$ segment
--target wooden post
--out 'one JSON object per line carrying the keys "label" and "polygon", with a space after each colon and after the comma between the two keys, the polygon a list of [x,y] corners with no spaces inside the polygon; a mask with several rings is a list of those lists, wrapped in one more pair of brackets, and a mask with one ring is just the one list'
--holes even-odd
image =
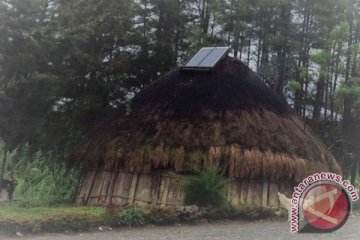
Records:
{"label": "wooden post", "polygon": [[256,206],[261,206],[262,204],[262,193],[263,185],[256,180],[250,180],[248,189],[246,201],[249,205]]}
{"label": "wooden post", "polygon": [[112,204],[112,196],[114,191],[114,187],[117,176],[119,172],[118,171],[114,171],[111,173],[111,177],[109,185],[107,191],[106,204]]}
{"label": "wooden post", "polygon": [[279,188],[279,184],[277,183],[273,183],[269,182],[269,195],[268,204],[270,208],[273,208],[278,209],[279,207],[279,200],[278,196]]}
{"label": "wooden post", "polygon": [[81,185],[82,185],[85,171],[83,169],[80,171],[80,175],[79,178],[77,182],[75,193],[73,197],[73,198],[72,202],[76,202],[76,200],[81,190],[80,184]]}
{"label": "wooden post", "polygon": [[1,173],[0,178],[0,189],[2,189],[2,184],[5,171],[6,164],[7,158],[7,147],[6,143],[4,143],[3,152],[3,161]]}
{"label": "wooden post", "polygon": [[161,181],[161,175],[159,174],[154,174],[153,176],[152,174],[151,185],[151,203],[157,205],[160,200],[159,198],[159,194]]}
{"label": "wooden post", "polygon": [[97,170],[94,170],[94,174],[93,178],[91,182],[90,188],[88,194],[88,195],[85,200],[85,205],[88,205],[88,202],[91,196],[90,197],[94,184],[94,183],[96,179],[97,174]]}
{"label": "wooden post", "polygon": [[247,196],[249,185],[249,184],[248,180],[243,179],[241,182],[241,189],[240,202],[245,204],[247,201]]}
{"label": "wooden post", "polygon": [[166,206],[168,194],[170,181],[168,177],[163,176],[162,179],[163,182],[162,183],[164,187],[163,190],[163,194],[161,200],[160,206]]}
{"label": "wooden post", "polygon": [[132,205],[134,202],[136,193],[138,185],[138,179],[139,181],[140,174],[135,174],[134,172],[133,177],[133,178],[130,190],[129,197],[129,201]]}
{"label": "wooden post", "polygon": [[268,207],[268,196],[269,188],[268,181],[265,180],[263,183],[262,198],[262,207]]}
{"label": "wooden post", "polygon": [[138,181],[136,190],[135,192],[134,203],[138,203],[138,205],[147,205],[150,201],[151,203],[151,191],[152,175],[148,174],[140,174]]}

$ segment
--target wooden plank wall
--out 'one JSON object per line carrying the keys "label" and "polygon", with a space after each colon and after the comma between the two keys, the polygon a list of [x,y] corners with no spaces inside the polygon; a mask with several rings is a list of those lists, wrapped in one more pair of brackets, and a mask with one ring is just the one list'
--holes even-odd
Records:
{"label": "wooden plank wall", "polygon": [[[183,195],[180,186],[181,176],[173,173],[169,174],[164,172],[153,174],[139,174],[111,171],[91,171],[84,175],[80,184],[76,198],[76,204],[100,205],[105,205],[111,203],[117,205],[125,205],[134,203],[138,205],[144,205],[153,204],[162,206],[177,205],[182,205]],[[279,208],[278,191],[290,196],[292,189],[289,183],[283,182],[279,183],[257,180],[243,180],[239,179],[230,181],[228,185],[227,197],[234,206],[244,204],[249,205],[275,208]]]}
{"label": "wooden plank wall", "polygon": [[173,174],[168,174],[160,173],[151,175],[149,174],[137,174],[121,172],[105,171],[90,171],[84,175],[80,183],[75,201],[76,204],[83,205],[104,205],[108,204],[123,205],[134,203],[138,205],[143,205],[154,204],[163,206],[172,205],[181,205],[183,196],[179,184],[181,176]]}
{"label": "wooden plank wall", "polygon": [[289,197],[291,196],[293,190],[292,186],[290,182],[286,182],[276,183],[267,181],[255,180],[234,180],[229,183],[230,194],[228,194],[228,198],[234,206],[245,204],[255,206],[268,207],[277,209],[279,206],[278,192],[282,193]]}

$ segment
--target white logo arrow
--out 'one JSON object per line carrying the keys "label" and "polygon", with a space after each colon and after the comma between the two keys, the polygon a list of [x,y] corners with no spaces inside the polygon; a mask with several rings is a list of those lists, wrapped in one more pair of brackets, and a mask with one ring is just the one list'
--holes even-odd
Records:
{"label": "white logo arrow", "polygon": [[334,218],[330,217],[323,213],[318,211],[312,207],[311,206],[324,199],[328,198],[330,202],[330,207],[328,211],[329,213],[333,209],[335,201],[334,196],[338,194],[338,189],[334,189],[330,191],[322,194],[316,197],[312,196],[307,200],[304,201],[303,208],[310,213],[316,216],[334,224],[338,224],[338,220]]}

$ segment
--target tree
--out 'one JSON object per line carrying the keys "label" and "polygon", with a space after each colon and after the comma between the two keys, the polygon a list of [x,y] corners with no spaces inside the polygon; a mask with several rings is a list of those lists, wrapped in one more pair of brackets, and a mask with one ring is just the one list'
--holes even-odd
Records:
{"label": "tree", "polygon": [[41,128],[45,120],[46,114],[48,110],[54,102],[53,97],[55,93],[57,76],[53,75],[49,53],[44,50],[43,46],[51,47],[52,43],[48,27],[52,12],[48,7],[51,1],[22,1],[14,0],[1,3],[0,14],[1,19],[0,30],[2,33],[0,39],[1,44],[0,53],[0,109],[2,117],[0,123],[0,135],[2,139],[6,141],[7,148],[11,149],[26,141],[35,144],[41,142],[42,134]]}
{"label": "tree", "polygon": [[[356,0],[254,0],[106,0],[68,0],[0,0],[0,136],[6,143],[8,150],[28,141],[33,148],[69,148],[83,138],[96,125],[112,114],[125,114],[129,111],[128,102],[136,93],[173,67],[183,63],[202,46],[231,46],[233,55],[258,72],[266,84],[293,104],[299,115],[315,126],[318,133],[328,145],[332,146],[343,138],[347,143],[356,142],[354,132],[357,116],[357,100],[344,93],[345,89],[356,89],[359,75],[360,2]],[[344,159],[344,169],[353,169],[359,156],[354,145],[343,142],[343,146],[332,149],[339,159]],[[348,161],[348,152],[354,156]]]}

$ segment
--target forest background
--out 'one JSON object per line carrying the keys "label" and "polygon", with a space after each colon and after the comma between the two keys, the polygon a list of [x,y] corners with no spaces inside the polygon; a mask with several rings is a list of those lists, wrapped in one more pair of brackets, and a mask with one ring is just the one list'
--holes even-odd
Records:
{"label": "forest background", "polygon": [[136,93],[172,68],[185,62],[202,46],[230,46],[232,56],[240,59],[260,76],[267,85],[285,98],[331,150],[343,167],[345,177],[356,183],[360,162],[360,0],[354,0],[85,0],[0,0],[0,136],[3,155],[0,161],[1,177],[17,180],[16,197],[24,199],[42,199],[47,202],[56,201],[70,201],[79,173],[65,165],[68,155],[76,144],[80,142],[95,125],[114,114],[126,115],[130,109],[128,103]]}

